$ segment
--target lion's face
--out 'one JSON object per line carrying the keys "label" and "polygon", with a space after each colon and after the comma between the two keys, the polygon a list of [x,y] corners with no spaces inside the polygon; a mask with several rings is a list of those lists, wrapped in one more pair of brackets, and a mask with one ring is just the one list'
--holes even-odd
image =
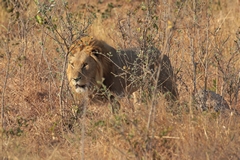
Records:
{"label": "lion's face", "polygon": [[76,93],[83,93],[89,90],[92,91],[95,86],[100,86],[102,78],[102,68],[98,61],[98,58],[91,48],[85,47],[87,48],[81,49],[77,48],[72,51],[72,54],[69,55],[67,72],[67,76],[71,87]]}

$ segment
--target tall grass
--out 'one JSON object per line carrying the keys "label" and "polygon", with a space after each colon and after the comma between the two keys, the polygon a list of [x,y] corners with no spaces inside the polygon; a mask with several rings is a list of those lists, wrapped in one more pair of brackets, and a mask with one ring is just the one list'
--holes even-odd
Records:
{"label": "tall grass", "polygon": [[[239,11],[239,1],[207,1],[203,0],[183,1],[109,1],[73,1],[9,1],[11,11],[1,1],[0,20],[0,39],[0,67],[1,83],[0,87],[1,99],[1,145],[0,157],[4,159],[126,159],[239,159],[240,116],[229,113],[202,112],[196,111],[192,97],[197,90],[202,89],[210,90],[222,95],[233,109],[239,110],[239,97],[238,93],[240,82],[239,78],[240,32],[239,27],[240,21],[238,17]],[[85,104],[85,115],[77,118],[72,110],[76,107],[65,76],[65,72],[67,56],[70,52],[69,47],[75,40],[85,35],[92,35],[104,40],[116,48],[121,49],[136,47],[144,50],[149,46],[154,46],[170,57],[177,80],[180,99],[172,104],[165,100],[164,95],[149,96],[152,92],[143,88],[140,95],[141,100],[139,104],[134,104],[132,97],[125,97],[120,100],[121,108],[118,114],[112,114],[108,104],[98,105]],[[142,77],[143,86],[148,86],[149,79]]]}

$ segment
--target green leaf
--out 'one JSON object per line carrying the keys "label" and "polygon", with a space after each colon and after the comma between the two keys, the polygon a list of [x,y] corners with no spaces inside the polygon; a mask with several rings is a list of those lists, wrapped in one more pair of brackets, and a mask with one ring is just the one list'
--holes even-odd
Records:
{"label": "green leaf", "polygon": [[43,20],[41,16],[37,15],[36,14],[35,18],[37,22],[37,23],[42,24],[43,24]]}

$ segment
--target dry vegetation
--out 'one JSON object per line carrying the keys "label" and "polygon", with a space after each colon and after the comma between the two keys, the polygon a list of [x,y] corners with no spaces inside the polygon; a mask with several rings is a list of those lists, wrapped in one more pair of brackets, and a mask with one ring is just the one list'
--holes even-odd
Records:
{"label": "dry vegetation", "polygon": [[[0,69],[1,81],[0,85],[1,103],[1,125],[0,158],[5,159],[116,159],[235,159],[240,159],[240,115],[230,113],[200,112],[195,109],[192,96],[196,90],[205,88],[221,95],[225,98],[232,109],[240,110],[240,103],[238,94],[240,70],[240,0],[192,0],[145,1],[135,0],[97,0],[93,1],[81,0],[58,1],[50,0],[37,0],[33,2],[29,0],[1,0],[0,19]],[[70,45],[78,38],[87,34],[97,36],[117,48],[155,46],[170,57],[175,72],[178,80],[179,100],[172,105],[165,101],[163,95],[159,96],[156,104],[151,102],[155,100],[150,98],[140,104],[134,105],[131,98],[126,97],[121,100],[121,111],[117,114],[112,114],[109,105],[94,105],[86,104],[85,113],[80,117],[76,117],[73,111],[76,107],[65,76],[66,60]]]}

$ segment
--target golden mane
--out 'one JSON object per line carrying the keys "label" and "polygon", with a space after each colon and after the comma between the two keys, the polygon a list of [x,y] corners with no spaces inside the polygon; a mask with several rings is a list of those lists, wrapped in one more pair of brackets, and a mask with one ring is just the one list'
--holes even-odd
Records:
{"label": "golden mane", "polygon": [[95,50],[99,52],[99,53],[106,54],[112,51],[116,52],[116,50],[112,47],[110,46],[105,42],[101,40],[96,39],[92,37],[87,36],[85,37],[84,37],[80,39],[79,39],[70,47],[70,51],[75,50],[73,49],[78,49],[80,51],[84,49],[88,49],[89,51],[88,53],[90,54],[92,50]]}

